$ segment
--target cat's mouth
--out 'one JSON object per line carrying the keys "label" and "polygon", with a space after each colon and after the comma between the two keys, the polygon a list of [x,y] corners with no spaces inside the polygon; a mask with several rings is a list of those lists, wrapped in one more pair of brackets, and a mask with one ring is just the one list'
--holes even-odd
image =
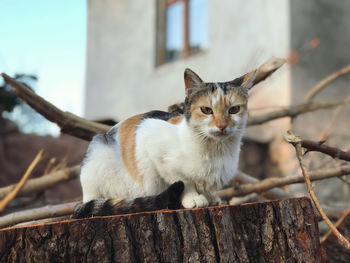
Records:
{"label": "cat's mouth", "polygon": [[231,134],[225,130],[223,131],[217,131],[211,132],[211,135],[216,138],[221,139],[223,139],[229,136]]}

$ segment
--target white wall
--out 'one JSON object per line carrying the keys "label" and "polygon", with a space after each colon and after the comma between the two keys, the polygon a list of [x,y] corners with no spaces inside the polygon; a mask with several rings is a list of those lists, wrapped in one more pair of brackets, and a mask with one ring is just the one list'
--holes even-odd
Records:
{"label": "white wall", "polygon": [[[120,120],[128,116],[154,109],[166,110],[168,105],[184,100],[183,70],[187,67],[191,68],[207,81],[222,81],[234,79],[254,68],[272,56],[287,57],[289,50],[289,0],[272,0],[268,1],[254,0],[247,1],[241,0],[208,0],[208,24],[209,46],[207,50],[186,59],[155,67],[156,1],[132,0],[88,0],[88,50],[86,82],[86,118],[93,119],[110,117]],[[278,72],[270,79],[258,87],[253,91],[250,108],[288,105],[290,100],[289,89],[289,69],[285,68]]]}

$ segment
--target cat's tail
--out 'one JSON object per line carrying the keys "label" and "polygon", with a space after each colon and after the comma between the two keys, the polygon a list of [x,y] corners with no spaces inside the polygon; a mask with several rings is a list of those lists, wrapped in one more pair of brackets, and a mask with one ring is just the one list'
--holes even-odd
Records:
{"label": "cat's tail", "polygon": [[184,189],[184,184],[182,181],[178,181],[170,186],[168,189],[158,195],[153,196],[141,197],[134,199],[129,200],[125,199],[115,199],[93,200],[85,203],[81,203],[77,204],[75,208],[73,213],[72,218],[83,218],[97,216],[102,216],[131,213],[147,211],[151,211],[169,208],[170,209],[176,209],[181,207],[181,195]]}

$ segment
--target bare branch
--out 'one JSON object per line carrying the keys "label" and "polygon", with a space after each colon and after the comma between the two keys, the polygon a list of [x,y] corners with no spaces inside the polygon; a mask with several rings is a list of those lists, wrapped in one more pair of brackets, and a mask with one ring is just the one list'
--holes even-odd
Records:
{"label": "bare branch", "polygon": [[[27,182],[19,192],[17,196],[22,196],[42,191],[55,186],[60,183],[71,180],[77,178],[80,172],[80,166],[78,165],[70,168],[66,168],[62,170],[53,172],[47,175],[41,177],[28,180]],[[0,188],[0,198],[3,198],[13,189],[14,185],[11,185],[6,187]]]}
{"label": "bare branch", "polygon": [[262,124],[269,121],[274,120],[279,118],[290,117],[292,118],[304,113],[315,111],[315,110],[331,108],[350,102],[350,98],[348,98],[344,100],[339,102],[333,103],[328,103],[324,102],[320,103],[305,103],[297,105],[295,105],[279,110],[274,111],[258,116],[256,116],[248,118],[248,120],[247,125],[250,126]]}
{"label": "bare branch", "polygon": [[307,149],[307,152],[314,151],[320,152],[328,155],[332,157],[332,158],[336,158],[347,161],[350,161],[350,152],[346,152],[339,149],[335,147],[328,146],[323,142],[319,142],[311,140],[303,139],[301,139],[301,143],[300,141],[302,147]]}
{"label": "bare branch", "polygon": [[4,209],[10,201],[14,199],[18,193],[20,191],[27,181],[33,170],[37,164],[40,160],[42,156],[43,150],[41,150],[29,166],[25,173],[18,184],[10,191],[0,203],[0,212],[4,210]]}
{"label": "bare branch", "polygon": [[350,65],[348,65],[340,70],[328,76],[322,80],[312,89],[307,93],[303,101],[304,103],[308,103],[309,102],[322,90],[329,84],[338,78],[346,74],[350,73]]}
{"label": "bare branch", "polygon": [[[244,184],[237,187],[233,187],[229,188],[219,191],[219,195],[222,199],[226,200],[232,197],[237,196],[243,196],[252,193],[261,193],[266,191],[275,187],[279,187],[292,184],[305,182],[304,181],[303,175],[294,175],[296,176],[278,177],[265,179],[256,183]],[[350,175],[350,165],[345,165],[335,168],[326,168],[309,172],[309,176],[311,181],[321,180],[329,178],[342,176],[346,175]]]}
{"label": "bare branch", "polygon": [[62,132],[81,138],[85,140],[90,140],[96,134],[105,132],[109,130],[110,126],[101,124],[81,118],[69,112],[64,112],[59,109],[52,104],[36,94],[30,89],[21,83],[10,77],[4,73],[1,73],[2,76],[6,82],[8,84],[13,88],[18,96],[35,110],[47,119],[55,123],[60,127]]}
{"label": "bare branch", "polygon": [[[312,188],[310,179],[306,169],[302,161],[302,155],[303,157],[302,148],[300,137],[296,136],[290,131],[288,133],[288,142],[289,142],[295,147],[296,153],[300,166],[307,188],[311,198],[324,221],[325,221],[331,230],[338,238],[343,244],[346,248],[350,250],[350,243],[338,230],[333,224],[324,212]],[[293,137],[294,135],[294,139],[293,141]]]}
{"label": "bare branch", "polygon": [[[253,185],[262,182],[257,179],[251,176],[240,171],[238,171],[235,175],[234,179],[232,181],[232,185],[233,183],[234,187],[225,189],[218,192],[221,199],[225,200],[229,200],[230,199],[234,196],[245,196],[251,193],[249,193],[242,195],[232,195],[232,188],[235,192],[236,191],[245,185]],[[290,193],[286,192],[280,188],[272,188],[262,192],[259,192],[259,195],[263,196],[264,198],[272,200],[274,199],[289,198],[293,197],[294,196]]]}
{"label": "bare branch", "polygon": [[25,210],[13,213],[0,217],[0,228],[24,222],[48,218],[58,217],[62,216],[71,215],[77,202],[70,202],[72,203],[67,203],[56,205],[48,205],[43,207],[32,209]]}

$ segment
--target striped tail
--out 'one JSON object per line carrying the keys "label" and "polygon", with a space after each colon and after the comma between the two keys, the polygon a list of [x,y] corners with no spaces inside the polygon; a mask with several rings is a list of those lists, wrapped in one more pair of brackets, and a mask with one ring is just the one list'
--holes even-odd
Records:
{"label": "striped tail", "polygon": [[160,194],[153,196],[141,197],[134,199],[129,200],[123,199],[115,199],[93,200],[85,203],[81,203],[77,204],[74,210],[72,217],[74,219],[91,217],[96,216],[104,216],[120,214],[124,214],[147,211],[151,211],[165,209],[177,209],[181,207],[181,196],[184,189],[184,183],[180,181],[173,184],[166,190]]}

